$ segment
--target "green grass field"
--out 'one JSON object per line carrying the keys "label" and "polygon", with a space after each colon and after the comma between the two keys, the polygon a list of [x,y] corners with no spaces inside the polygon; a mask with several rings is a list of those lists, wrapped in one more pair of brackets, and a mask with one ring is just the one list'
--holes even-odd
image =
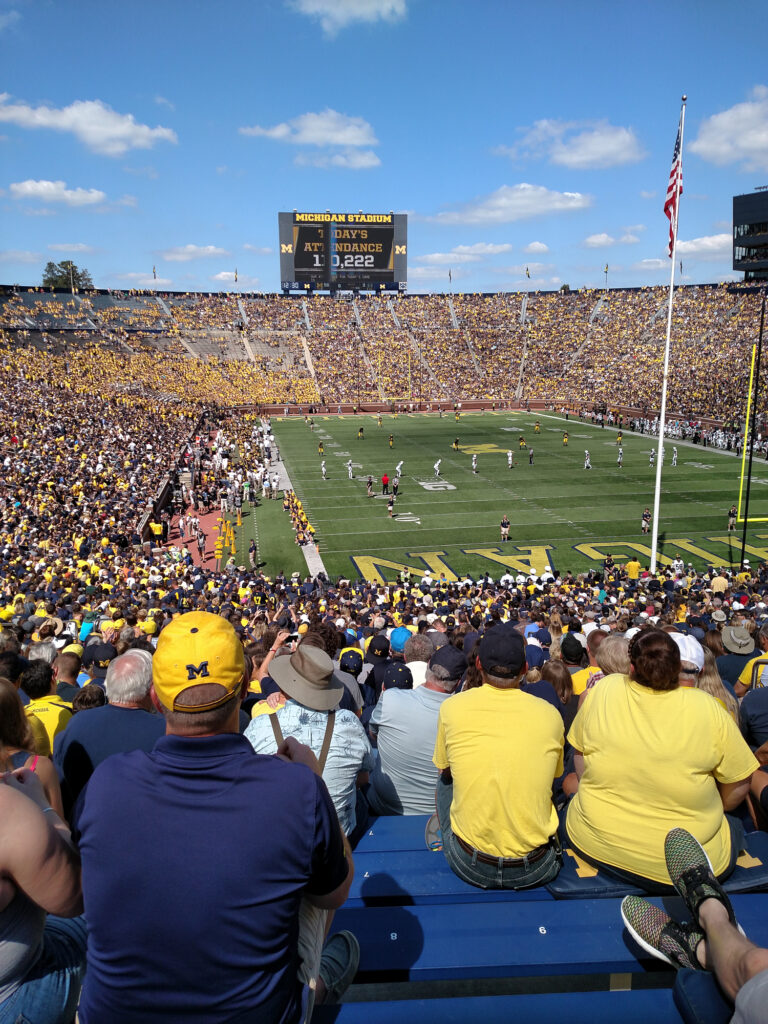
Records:
{"label": "green grass field", "polygon": [[[329,573],[391,580],[403,566],[454,576],[488,571],[496,578],[506,569],[540,573],[549,564],[560,570],[581,570],[600,563],[607,553],[624,562],[635,552],[645,565],[650,557],[650,536],[641,535],[641,515],[646,504],[652,509],[656,470],[649,465],[649,453],[657,439],[624,431],[624,467],[617,469],[616,430],[540,414],[541,433],[534,434],[535,414],[505,413],[463,415],[457,425],[452,415],[385,415],[380,429],[374,416],[316,417],[314,433],[301,419],[274,422],[282,458],[316,533],[320,555]],[[678,466],[671,467],[673,442],[667,440],[659,533],[661,563],[680,555],[698,567],[739,562],[741,530],[727,534],[727,509],[738,500],[741,460],[732,455],[678,441]],[[266,571],[305,569],[300,550],[293,544],[288,519],[276,501],[247,519],[238,542],[241,561],[255,521]],[[755,459],[749,517],[768,516],[768,463]],[[404,464],[395,518],[389,519],[379,480],[385,470],[391,478],[400,459]],[[768,559],[768,524],[750,523],[747,548],[750,557]],[[511,521],[510,542],[500,545],[499,522],[505,511]],[[329,479],[322,481],[317,445],[323,439]],[[376,498],[367,499],[365,481],[369,473],[374,477]],[[592,471],[583,470],[585,447],[591,452]],[[346,460],[353,459],[355,480],[347,480]],[[506,453],[511,447],[515,458],[514,469],[508,470]],[[471,473],[471,454],[478,455],[478,475]],[[432,464],[441,457],[440,480],[436,480]],[[563,448],[562,433],[568,427],[570,446]],[[528,464],[528,446],[534,447],[534,466]],[[365,427],[365,441],[356,439],[359,425]],[[528,444],[523,451],[517,446],[521,433]],[[394,433],[394,449],[388,447],[388,433]],[[458,435],[460,451],[450,447]]]}

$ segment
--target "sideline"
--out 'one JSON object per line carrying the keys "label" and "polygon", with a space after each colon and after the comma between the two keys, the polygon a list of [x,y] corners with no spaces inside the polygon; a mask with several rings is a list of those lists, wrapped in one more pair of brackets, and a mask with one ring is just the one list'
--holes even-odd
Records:
{"label": "sideline", "polygon": [[[314,541],[300,547],[304,556],[309,574],[314,578],[321,572],[327,576],[327,572],[319,552]],[[291,480],[286,467],[281,458],[272,466],[277,470],[279,477],[281,491],[294,490]]]}

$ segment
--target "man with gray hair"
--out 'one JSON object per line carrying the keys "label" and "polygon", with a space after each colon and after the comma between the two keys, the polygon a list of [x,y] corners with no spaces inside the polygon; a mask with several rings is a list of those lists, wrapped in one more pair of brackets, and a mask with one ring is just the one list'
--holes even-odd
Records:
{"label": "man with gray hair", "polygon": [[432,759],[435,744],[440,707],[456,688],[468,665],[463,653],[448,643],[434,652],[429,659],[424,684],[413,690],[385,689],[370,719],[369,731],[378,741],[378,757],[366,796],[371,809],[378,814],[428,814],[434,811],[435,791],[439,773]]}
{"label": "man with gray hair", "polygon": [[156,740],[166,732],[164,718],[155,712],[149,695],[152,682],[152,656],[144,650],[130,650],[109,663],[105,681],[105,686],[109,704],[76,714],[54,744],[53,759],[61,782],[65,805],[72,806],[98,764],[114,753],[136,750],[152,751]]}
{"label": "man with gray hair", "polygon": [[403,651],[405,663],[411,671],[413,678],[413,685],[414,689],[424,684],[430,658],[434,652],[436,646],[432,639],[425,633],[418,633],[413,635],[406,641]]}

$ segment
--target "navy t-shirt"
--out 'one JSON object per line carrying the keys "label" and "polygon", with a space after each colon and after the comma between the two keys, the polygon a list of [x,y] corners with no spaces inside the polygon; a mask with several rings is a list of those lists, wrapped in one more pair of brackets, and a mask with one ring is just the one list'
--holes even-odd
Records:
{"label": "navy t-shirt", "polygon": [[297,1021],[301,1011],[297,947],[299,905],[304,892],[325,895],[342,884],[348,872],[337,816],[324,782],[306,767],[256,753],[243,736],[229,733],[199,738],[162,736],[151,753],[137,751],[113,756],[97,768],[77,808],[73,832],[82,856],[85,915],[88,926],[88,968],[78,1011],[81,1024],[168,1024],[169,1020],[220,1024],[247,1019],[279,1024]]}
{"label": "navy t-shirt", "polygon": [[67,802],[74,802],[87,783],[96,767],[112,754],[139,749],[150,752],[158,739],[165,734],[165,721],[162,715],[154,714],[142,709],[105,705],[84,710],[73,716],[66,728],[54,738],[53,760],[59,776]]}

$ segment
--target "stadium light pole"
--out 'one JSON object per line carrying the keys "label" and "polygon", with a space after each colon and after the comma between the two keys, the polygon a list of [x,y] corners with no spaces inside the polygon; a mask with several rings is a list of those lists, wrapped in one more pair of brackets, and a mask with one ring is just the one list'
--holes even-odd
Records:
{"label": "stadium light pole", "polygon": [[674,159],[672,171],[676,176],[674,198],[674,218],[670,220],[672,246],[670,254],[671,262],[666,339],[664,355],[661,404],[659,422],[658,444],[652,528],[652,536],[650,572],[655,574],[657,565],[658,527],[659,521],[663,446],[664,441],[671,332],[674,290],[676,248],[679,218],[679,201],[681,190],[681,173],[683,146],[684,124],[687,96],[683,94],[679,130],[679,152],[674,153],[680,165],[677,174]]}
{"label": "stadium light pole", "polygon": [[751,423],[745,423],[744,443],[747,443],[747,438],[749,434],[749,455],[747,472],[745,504],[743,523],[741,551],[739,568],[743,568],[746,544],[753,455],[757,420],[758,400],[761,360],[761,356],[766,300],[766,290],[764,286],[762,298],[760,326],[757,346],[755,374],[754,379],[754,393],[752,397],[752,406]]}

